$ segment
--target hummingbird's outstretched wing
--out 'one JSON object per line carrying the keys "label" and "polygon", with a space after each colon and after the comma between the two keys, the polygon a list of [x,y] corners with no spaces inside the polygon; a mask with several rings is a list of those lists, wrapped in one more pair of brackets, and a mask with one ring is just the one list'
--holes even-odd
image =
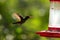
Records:
{"label": "hummingbird's outstretched wing", "polygon": [[22,21],[23,19],[23,17],[21,15],[17,14],[20,18]]}

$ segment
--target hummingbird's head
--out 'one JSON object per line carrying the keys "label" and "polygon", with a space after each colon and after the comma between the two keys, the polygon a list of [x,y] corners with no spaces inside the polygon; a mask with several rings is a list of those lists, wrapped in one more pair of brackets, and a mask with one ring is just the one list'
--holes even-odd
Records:
{"label": "hummingbird's head", "polygon": [[26,19],[31,18],[31,16],[26,16]]}
{"label": "hummingbird's head", "polygon": [[24,20],[26,20],[32,17],[29,16],[26,16]]}

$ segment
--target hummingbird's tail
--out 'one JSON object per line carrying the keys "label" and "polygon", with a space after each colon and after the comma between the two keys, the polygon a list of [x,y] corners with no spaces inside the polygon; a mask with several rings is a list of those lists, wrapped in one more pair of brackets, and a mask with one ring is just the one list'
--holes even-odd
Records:
{"label": "hummingbird's tail", "polygon": [[14,22],[16,23],[12,23],[15,24],[20,24],[20,22]]}

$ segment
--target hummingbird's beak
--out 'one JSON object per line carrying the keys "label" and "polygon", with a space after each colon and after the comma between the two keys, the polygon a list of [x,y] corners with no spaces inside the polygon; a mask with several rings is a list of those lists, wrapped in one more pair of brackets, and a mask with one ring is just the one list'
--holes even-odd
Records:
{"label": "hummingbird's beak", "polygon": [[29,18],[32,18],[32,16],[29,16]]}

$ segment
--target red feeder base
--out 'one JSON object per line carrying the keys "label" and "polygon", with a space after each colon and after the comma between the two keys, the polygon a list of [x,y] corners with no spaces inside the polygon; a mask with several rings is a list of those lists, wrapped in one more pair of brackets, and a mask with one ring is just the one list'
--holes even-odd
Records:
{"label": "red feeder base", "polygon": [[60,38],[60,32],[54,31],[50,31],[49,30],[45,31],[37,32],[37,34],[41,35],[39,36],[49,37],[56,38]]}

